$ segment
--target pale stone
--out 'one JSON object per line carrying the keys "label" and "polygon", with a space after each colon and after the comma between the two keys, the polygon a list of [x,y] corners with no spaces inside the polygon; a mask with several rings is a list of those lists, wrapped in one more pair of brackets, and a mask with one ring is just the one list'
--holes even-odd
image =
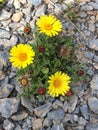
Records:
{"label": "pale stone", "polygon": [[14,22],[19,22],[23,16],[23,13],[22,12],[18,12],[18,13],[13,14],[12,19]]}

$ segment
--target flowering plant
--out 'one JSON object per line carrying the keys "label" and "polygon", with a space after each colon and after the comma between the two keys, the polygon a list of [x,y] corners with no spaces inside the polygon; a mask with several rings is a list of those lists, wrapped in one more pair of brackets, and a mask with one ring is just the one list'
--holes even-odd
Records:
{"label": "flowering plant", "polygon": [[[76,48],[71,37],[66,37],[62,35],[62,23],[55,16],[51,15],[47,16],[43,15],[36,21],[37,28],[34,33],[35,35],[34,40],[35,44],[27,44],[21,43],[11,48],[10,53],[10,62],[11,62],[13,66],[18,68],[17,75],[17,79],[18,83],[22,89],[23,91],[23,95],[30,97],[33,96],[37,95],[38,96],[42,96],[48,94],[53,97],[57,97],[61,95],[64,96],[70,96],[72,93],[72,83],[80,78],[84,74],[83,67],[76,58],[75,51]],[[24,33],[28,36],[30,32],[31,34],[31,30],[29,26],[24,27]]]}

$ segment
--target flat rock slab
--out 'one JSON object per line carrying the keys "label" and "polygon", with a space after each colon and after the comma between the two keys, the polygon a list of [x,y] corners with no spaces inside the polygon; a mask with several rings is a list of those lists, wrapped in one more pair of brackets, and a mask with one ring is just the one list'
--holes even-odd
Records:
{"label": "flat rock slab", "polygon": [[20,102],[20,99],[14,98],[6,98],[4,99],[0,99],[0,112],[2,116],[3,117],[8,118],[14,113],[18,111]]}

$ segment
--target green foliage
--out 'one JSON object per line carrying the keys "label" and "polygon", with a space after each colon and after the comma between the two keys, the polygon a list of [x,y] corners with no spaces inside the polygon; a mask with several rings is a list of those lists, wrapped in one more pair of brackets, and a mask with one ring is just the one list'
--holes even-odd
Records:
{"label": "green foliage", "polygon": [[[30,72],[30,78],[32,78],[32,85],[30,88],[24,89],[23,90],[23,95],[27,97],[36,95],[38,94],[37,92],[38,88],[43,87],[45,87],[47,91],[48,87],[48,82],[49,76],[50,76],[56,72],[56,71],[60,71],[65,73],[71,76],[71,80],[72,82],[80,80],[82,77],[81,75],[80,78],[77,74],[77,72],[79,69],[83,69],[83,65],[80,64],[77,60],[75,53],[76,48],[71,37],[60,36],[52,37],[48,37],[42,34],[40,36],[40,34],[36,32],[35,35],[35,43],[31,45],[33,49],[35,52],[34,63],[28,66],[24,69],[20,69],[17,73],[17,76],[23,75],[28,72]],[[44,51],[41,52],[39,49],[41,47],[39,46],[44,47]],[[43,98],[43,95],[39,95],[39,97]]]}

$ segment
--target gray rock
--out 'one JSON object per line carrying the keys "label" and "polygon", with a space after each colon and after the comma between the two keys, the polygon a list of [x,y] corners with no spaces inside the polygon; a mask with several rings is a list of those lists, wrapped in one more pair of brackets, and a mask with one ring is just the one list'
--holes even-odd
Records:
{"label": "gray rock", "polygon": [[60,4],[55,4],[54,13],[57,15],[61,13],[63,9],[63,6]]}
{"label": "gray rock", "polygon": [[98,51],[98,39],[94,39],[90,41],[88,45],[89,48],[94,49],[97,51]]}
{"label": "gray rock", "polygon": [[46,104],[45,104],[34,109],[34,113],[38,116],[41,117],[45,117],[47,113],[51,110],[51,105],[52,104],[48,103]]}
{"label": "gray rock", "polygon": [[68,112],[70,113],[74,111],[76,107],[78,100],[77,95],[76,97],[75,95],[71,97],[68,108]]}
{"label": "gray rock", "polygon": [[59,109],[53,110],[52,111],[48,113],[47,117],[49,118],[47,119],[56,120],[61,120],[65,117],[64,116],[65,113],[63,109],[57,108]]}
{"label": "gray rock", "polygon": [[84,118],[88,120],[89,118],[88,107],[85,103],[84,105],[80,106],[80,109],[82,114]]}
{"label": "gray rock", "polygon": [[45,14],[46,9],[46,5],[42,4],[44,5],[42,5],[38,8],[37,9],[35,16],[38,17]]}
{"label": "gray rock", "polygon": [[88,15],[84,12],[82,12],[78,15],[82,18],[84,18]]}
{"label": "gray rock", "polygon": [[91,97],[88,99],[88,103],[90,110],[97,114],[98,114],[98,99],[95,97]]}
{"label": "gray rock", "polygon": [[5,20],[9,19],[12,14],[10,13],[12,12],[9,12],[4,9],[3,9],[0,16],[0,20]]}
{"label": "gray rock", "polygon": [[57,3],[59,1],[57,0],[51,0],[53,3]]}
{"label": "gray rock", "polygon": [[25,123],[24,121],[22,126],[23,130],[28,130],[28,126],[26,122]]}
{"label": "gray rock", "polygon": [[92,6],[84,5],[86,6],[82,6],[81,9],[83,11],[93,10],[93,7]]}
{"label": "gray rock", "polygon": [[22,4],[26,4],[27,1],[25,0],[19,0]]}
{"label": "gray rock", "polygon": [[13,6],[13,4],[14,0],[11,0],[7,2],[6,5],[8,8],[12,8]]}
{"label": "gray rock", "polygon": [[94,75],[94,76],[91,82],[90,83],[90,88],[93,90],[91,91],[98,90],[98,75]]}
{"label": "gray rock", "polygon": [[21,97],[21,104],[25,107],[31,112],[33,112],[33,105],[31,101],[27,99],[26,99],[23,97]]}
{"label": "gray rock", "polygon": [[9,26],[10,22],[11,24],[11,19],[7,19],[9,20],[1,21],[1,22],[4,27],[7,26]]}
{"label": "gray rock", "polygon": [[42,2],[42,0],[32,0],[32,4],[36,6],[39,6]]}
{"label": "gray rock", "polygon": [[78,123],[82,125],[86,125],[87,121],[82,117],[80,117]]}
{"label": "gray rock", "polygon": [[14,86],[10,84],[6,84],[5,86],[1,86],[0,89],[0,98],[5,98],[9,96],[13,90],[14,88]]}
{"label": "gray rock", "polygon": [[97,11],[98,7],[98,3],[92,2],[91,2],[88,4],[94,8],[92,9],[96,9]]}
{"label": "gray rock", "polygon": [[86,130],[98,130],[98,124],[87,124],[86,126]]}
{"label": "gray rock", "polygon": [[90,24],[89,22],[89,30],[93,32],[94,30],[95,32],[95,25],[92,21]]}
{"label": "gray rock", "polygon": [[18,37],[16,35],[12,35],[11,39],[10,40],[10,45],[11,47],[16,45],[18,41]]}
{"label": "gray rock", "polygon": [[91,60],[93,59],[94,55],[92,52],[85,52],[85,57]]}
{"label": "gray rock", "polygon": [[4,29],[0,28],[0,38],[8,38],[9,39],[11,35],[10,32],[9,32]]}
{"label": "gray rock", "polygon": [[15,124],[16,126],[15,125],[15,130],[23,130],[19,124]]}
{"label": "gray rock", "polygon": [[17,114],[13,114],[11,117],[11,119],[15,121],[19,121],[25,119],[28,115],[29,114],[24,111],[22,111],[22,112]]}
{"label": "gray rock", "polygon": [[15,126],[9,119],[6,119],[3,124],[3,126],[4,130],[14,130]]}
{"label": "gray rock", "polygon": [[5,79],[5,73],[2,71],[0,71],[0,81]]}
{"label": "gray rock", "polygon": [[52,130],[64,130],[63,124],[61,123],[62,124],[55,125],[50,129]]}
{"label": "gray rock", "polygon": [[32,127],[32,121],[30,119],[26,119],[26,124],[27,122],[28,127]]}
{"label": "gray rock", "polygon": [[10,40],[6,39],[0,39],[0,45],[2,45],[6,48],[10,47]]}
{"label": "gray rock", "polygon": [[45,118],[43,122],[43,127],[47,126],[51,126],[52,125],[52,121],[50,119],[46,118]]}
{"label": "gray rock", "polygon": [[62,107],[64,110],[66,112],[68,108],[68,103],[69,102],[65,101],[63,106]]}
{"label": "gray rock", "polygon": [[20,100],[16,98],[6,98],[4,99],[0,99],[0,112],[2,116],[2,117],[9,118],[13,113],[17,112],[19,108]]}
{"label": "gray rock", "polygon": [[91,76],[92,76],[96,73],[93,72],[95,71],[93,67],[89,67],[88,69],[87,67],[87,74]]}
{"label": "gray rock", "polygon": [[35,119],[32,123],[33,130],[40,129],[38,128],[42,127],[42,121],[44,120],[40,119]]}
{"label": "gray rock", "polygon": [[95,55],[93,61],[98,63],[98,56]]}
{"label": "gray rock", "polygon": [[54,107],[55,109],[59,107],[59,106],[62,107],[63,105],[63,103],[59,100],[58,99],[53,103],[52,107],[53,105],[53,109]]}
{"label": "gray rock", "polygon": [[73,115],[69,114],[65,114],[63,121],[63,123],[67,123],[69,120],[72,124],[73,123],[74,117]]}

